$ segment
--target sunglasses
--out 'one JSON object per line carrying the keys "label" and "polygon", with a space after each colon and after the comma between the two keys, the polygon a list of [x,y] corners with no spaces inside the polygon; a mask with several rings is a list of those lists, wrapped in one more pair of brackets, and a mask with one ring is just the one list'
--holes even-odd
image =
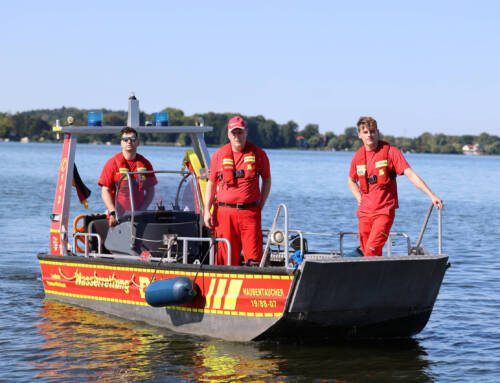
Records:
{"label": "sunglasses", "polygon": [[120,139],[124,142],[126,142],[131,141],[132,143],[136,142],[138,138],[134,136],[132,137],[123,137]]}

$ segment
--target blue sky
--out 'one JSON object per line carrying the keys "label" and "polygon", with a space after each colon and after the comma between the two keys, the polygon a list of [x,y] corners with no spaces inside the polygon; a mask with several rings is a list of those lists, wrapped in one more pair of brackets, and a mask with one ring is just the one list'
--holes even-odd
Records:
{"label": "blue sky", "polygon": [[262,115],[281,124],[294,119],[302,129],[307,123],[318,123],[321,131],[343,132],[345,127],[354,125],[359,116],[370,115],[377,119],[381,133],[413,138],[425,132],[455,135],[486,133],[500,135],[500,115],[498,111],[500,90],[500,2],[494,1],[271,1],[81,1],[16,1],[0,2],[1,79],[0,112],[13,112],[33,109],[66,107],[126,109],[129,92],[135,91],[142,110],[151,113],[168,106],[181,109],[187,114],[209,112],[237,112],[247,115]]}

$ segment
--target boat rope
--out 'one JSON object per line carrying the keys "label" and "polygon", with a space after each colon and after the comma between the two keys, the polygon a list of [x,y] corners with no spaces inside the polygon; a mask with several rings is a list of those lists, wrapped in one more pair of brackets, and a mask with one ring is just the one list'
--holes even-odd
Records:
{"label": "boat rope", "polygon": [[[210,246],[200,261],[200,265],[196,273],[192,283],[193,287],[195,286],[195,282],[199,273],[201,270],[204,262],[206,258],[210,252],[212,248],[216,242],[215,240],[215,236],[211,235],[211,239],[212,239]],[[218,250],[218,247],[216,247],[216,250]]]}
{"label": "boat rope", "polygon": [[168,254],[171,248],[176,241],[169,241],[168,246],[166,249],[166,251],[164,251],[160,259],[154,269],[154,271],[150,281],[150,285],[155,279],[155,276],[159,266],[163,261],[163,260],[167,253]]}
{"label": "boat rope", "polygon": [[155,240],[139,237],[132,235],[132,238],[135,239],[136,239],[147,242],[151,242],[160,243],[164,241],[162,240]]}

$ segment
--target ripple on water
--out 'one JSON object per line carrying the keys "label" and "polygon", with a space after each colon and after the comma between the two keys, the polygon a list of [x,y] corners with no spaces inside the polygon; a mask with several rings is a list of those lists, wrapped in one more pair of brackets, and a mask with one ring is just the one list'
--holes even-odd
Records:
{"label": "ripple on water", "polygon": [[[445,201],[443,216],[443,251],[450,255],[451,268],[447,270],[435,307],[427,327],[411,341],[388,343],[300,344],[281,342],[234,343],[173,333],[114,318],[87,310],[45,300],[36,253],[48,250],[49,216],[52,208],[55,180],[61,149],[60,145],[0,143],[2,154],[14,161],[4,170],[5,180],[19,179],[20,184],[0,183],[0,218],[0,237],[4,245],[0,248],[0,300],[3,304],[0,313],[0,343],[2,350],[0,381],[32,382],[81,381],[119,382],[124,381],[230,381],[357,382],[500,382],[499,362],[500,326],[498,314],[500,307],[500,254],[497,243],[500,236],[500,197],[500,179],[490,176],[498,170],[500,157],[466,158],[455,156],[411,155],[409,159],[412,166]],[[269,228],[279,203],[285,201],[289,208],[290,227],[318,232],[357,231],[356,204],[346,185],[345,178],[352,153],[336,153],[269,151],[273,175],[273,187],[263,214],[263,227]],[[414,244],[419,233],[429,205],[428,199],[401,176],[399,180],[400,205],[393,229],[408,233]],[[80,173],[93,192],[90,202],[92,212],[102,210],[96,172],[118,147],[86,145],[77,157]],[[142,146],[141,152],[159,165],[174,163],[184,152],[184,148],[173,148],[158,160],[159,148]],[[423,241],[428,251],[437,252],[437,217],[433,211]],[[338,248],[338,242],[309,240],[311,245]],[[72,192],[73,214],[84,213]],[[458,167],[468,178],[456,176]],[[404,247],[398,242],[394,247],[400,250]]]}

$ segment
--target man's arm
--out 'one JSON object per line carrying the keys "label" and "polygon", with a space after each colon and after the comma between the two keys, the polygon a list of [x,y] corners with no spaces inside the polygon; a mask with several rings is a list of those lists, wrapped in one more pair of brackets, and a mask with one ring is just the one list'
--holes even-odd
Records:
{"label": "man's arm", "polygon": [[361,193],[358,186],[357,182],[348,177],[348,186],[352,194],[353,194],[356,199],[358,203],[359,206],[361,202]]}
{"label": "man's arm", "polygon": [[211,210],[215,194],[215,183],[209,180],[207,183],[205,191],[204,217],[204,225],[210,228],[213,228],[213,222]]}
{"label": "man's arm", "polygon": [[[114,212],[115,210],[115,206],[110,189],[106,186],[102,186],[101,189],[101,193],[102,199],[105,205],[108,210],[108,212]],[[110,226],[115,226],[117,223],[116,216],[114,215],[109,215],[108,221]]]}
{"label": "man's arm", "polygon": [[260,206],[261,210],[263,209],[267,199],[270,192],[271,186],[271,176],[268,176],[270,177],[266,179],[262,179],[261,195]]}
{"label": "man's arm", "polygon": [[418,175],[414,170],[410,168],[406,168],[403,174],[407,176],[410,181],[419,189],[429,196],[433,204],[436,208],[443,209],[443,203],[441,199],[433,193],[429,187],[426,184]]}
{"label": "man's arm", "polygon": [[104,186],[102,186],[101,191],[101,195],[104,203],[106,207],[110,212],[115,210],[115,206],[110,189],[108,187]]}

